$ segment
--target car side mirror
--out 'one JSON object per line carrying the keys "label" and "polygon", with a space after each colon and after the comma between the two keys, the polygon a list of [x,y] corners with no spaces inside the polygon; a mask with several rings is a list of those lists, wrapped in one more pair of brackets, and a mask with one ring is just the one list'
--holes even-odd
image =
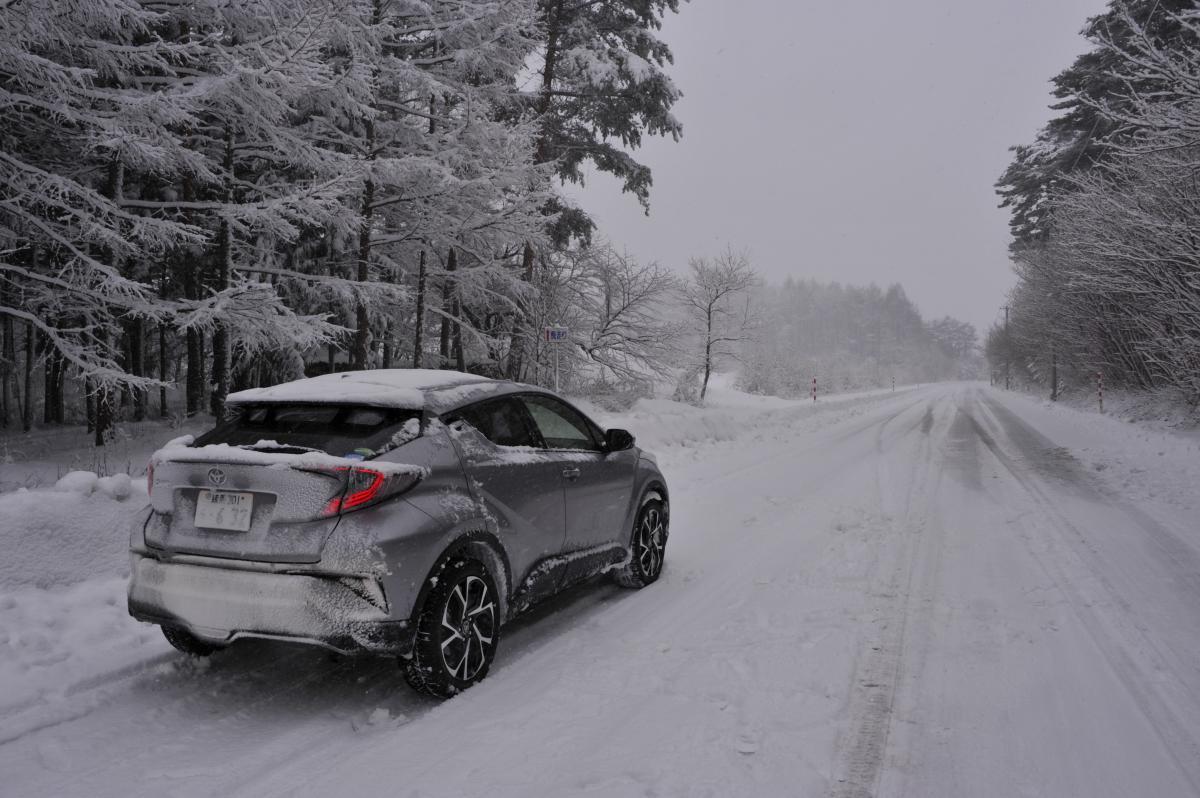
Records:
{"label": "car side mirror", "polygon": [[606,430],[605,435],[605,444],[607,451],[613,452],[626,450],[633,447],[635,440],[633,434],[624,429],[615,428]]}

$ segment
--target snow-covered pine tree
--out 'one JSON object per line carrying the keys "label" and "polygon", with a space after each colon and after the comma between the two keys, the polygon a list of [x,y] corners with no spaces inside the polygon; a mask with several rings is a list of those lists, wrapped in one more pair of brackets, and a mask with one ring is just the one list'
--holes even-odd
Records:
{"label": "snow-covered pine tree", "polygon": [[[211,334],[212,354],[210,410],[218,415],[231,385],[234,354],[246,359],[264,351],[300,353],[326,340],[337,331],[322,312],[308,313],[284,301],[294,282],[322,282],[322,291],[351,290],[343,281],[316,274],[295,256],[304,238],[322,235],[345,236],[356,224],[341,202],[351,181],[346,175],[348,158],[330,142],[312,134],[311,115],[353,113],[353,99],[337,92],[338,74],[326,56],[329,26],[348,6],[339,0],[252,0],[235,4],[206,0],[165,0],[157,4],[168,18],[160,29],[200,49],[192,69],[171,87],[189,99],[193,118],[175,131],[203,163],[181,174],[179,187],[168,187],[159,198],[138,201],[136,207],[158,214],[179,215],[205,227],[211,237],[205,250],[179,260],[190,295],[182,300],[176,325],[193,339]],[[188,371],[199,369],[194,349]]]}
{"label": "snow-covered pine tree", "polygon": [[[400,282],[423,258],[426,285],[440,287],[447,301],[442,307],[426,302],[429,292],[421,292],[413,316],[443,318],[449,339],[461,340],[465,306],[480,305],[478,319],[492,313],[482,305],[504,301],[505,292],[496,290],[496,281],[506,281],[506,253],[516,241],[539,235],[538,205],[546,200],[547,175],[533,165],[532,126],[523,120],[503,117],[496,110],[501,103],[511,103],[516,77],[532,47],[533,6],[523,0],[459,0],[420,4],[369,2],[361,3],[355,29],[346,29],[346,68],[360,78],[356,88],[366,111],[360,120],[351,120],[346,134],[353,139],[360,182],[356,201],[360,214],[355,276],[361,283]],[[372,328],[396,331],[389,319],[396,315],[394,304],[373,306],[365,289],[356,303],[351,363],[361,368],[372,364]],[[452,278],[447,264],[467,260]],[[475,283],[481,288],[483,300],[472,300]],[[480,331],[467,320],[469,334]]]}
{"label": "snow-covered pine tree", "polygon": [[1034,148],[1018,148],[1018,158],[1002,179],[1001,190],[1014,210],[1014,261],[1019,280],[1011,298],[1011,333],[991,339],[991,353],[1011,362],[1020,378],[1053,383],[1049,392],[1056,394],[1059,374],[1082,382],[1102,370],[1111,382],[1147,388],[1173,384],[1194,402],[1200,391],[1200,290],[1191,276],[1196,268],[1194,236],[1194,172],[1200,116],[1200,60],[1196,55],[1200,21],[1191,0],[1112,3],[1106,13],[1091,20],[1085,30],[1096,46],[1055,80],[1064,113],[1041,132]]}
{"label": "snow-covered pine tree", "polygon": [[[643,135],[668,135],[678,140],[683,128],[671,111],[681,94],[664,70],[672,61],[671,49],[657,36],[665,15],[679,10],[679,0],[599,0],[593,3],[570,0],[537,0],[540,46],[525,104],[536,112],[540,125],[536,142],[535,162],[553,164],[559,179],[579,183],[587,166],[612,175],[648,209],[652,172],[630,153],[641,145]],[[588,242],[595,226],[585,211],[558,198],[547,204],[548,232],[556,246],[565,246],[572,238]],[[525,368],[524,350],[536,348],[538,332],[527,311],[514,318],[513,351],[507,371],[510,378],[520,379]],[[531,241],[522,252],[522,266],[526,279],[532,280],[536,253]]]}
{"label": "snow-covered pine tree", "polygon": [[[32,416],[32,374],[38,339],[58,375],[50,380],[52,395],[68,371],[99,393],[99,408],[109,407],[112,389],[119,385],[147,388],[149,381],[124,369],[117,351],[122,319],[162,319],[169,309],[137,278],[131,265],[169,248],[202,240],[200,231],[173,220],[153,219],[122,204],[127,169],[163,169],[177,157],[177,150],[162,132],[162,123],[186,117],[186,108],[171,96],[141,93],[131,79],[140,74],[172,74],[193,55],[191,46],[162,43],[152,33],[162,17],[132,0],[97,0],[87,3],[47,0],[36,3],[8,3],[0,11],[0,202],[0,313],[6,317],[6,351],[16,353],[13,337],[24,326],[25,374],[22,411],[27,427]],[[107,427],[98,425],[97,437],[102,442]]]}
{"label": "snow-covered pine tree", "polygon": [[[652,177],[650,169],[636,160],[630,151],[639,148],[644,135],[668,135],[678,140],[683,128],[671,111],[681,94],[664,70],[672,61],[671,50],[657,35],[666,14],[679,11],[679,0],[602,0],[582,3],[571,0],[537,0],[542,41],[535,88],[528,99],[536,109],[542,126],[537,139],[537,162],[553,162],[562,180],[581,182],[585,164],[614,176],[647,208]],[[560,217],[555,229],[557,241],[589,235],[593,224],[581,210],[573,209]]]}

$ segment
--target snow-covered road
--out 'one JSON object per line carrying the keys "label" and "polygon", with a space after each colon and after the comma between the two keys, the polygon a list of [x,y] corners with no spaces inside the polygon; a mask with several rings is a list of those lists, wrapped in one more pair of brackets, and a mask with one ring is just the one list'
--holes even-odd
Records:
{"label": "snow-covered road", "polygon": [[[67,651],[2,672],[20,700],[0,699],[0,793],[6,796],[339,795],[440,796],[1186,796],[1200,794],[1200,510],[1186,489],[1148,499],[1141,489],[1148,469],[1193,479],[1200,460],[1187,440],[1147,463],[1122,441],[1110,451],[1134,452],[1135,467],[1113,461],[1104,446],[1117,422],[1090,425],[1034,402],[968,383],[810,404],[781,402],[729,408],[723,415],[653,404],[625,419],[644,442],[662,441],[661,459],[672,485],[672,535],[663,579],[639,593],[601,584],[575,590],[508,628],[495,667],[485,683],[442,705],[410,694],[392,663],[248,641],[204,663],[188,662],[108,604],[120,581],[104,573],[60,591],[100,604],[125,652]],[[42,618],[52,627],[70,620],[24,610],[34,587],[0,598],[0,617]],[[44,674],[57,668],[67,682],[47,690]],[[0,629],[10,645],[30,628]]]}

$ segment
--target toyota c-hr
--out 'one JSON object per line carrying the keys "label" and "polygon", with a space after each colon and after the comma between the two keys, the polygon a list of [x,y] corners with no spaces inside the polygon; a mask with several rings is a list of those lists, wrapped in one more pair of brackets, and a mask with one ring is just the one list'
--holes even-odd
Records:
{"label": "toyota c-hr", "polygon": [[638,449],[628,431],[601,428],[567,401],[544,389],[449,371],[378,370],[332,374],[229,395],[225,419],[201,437],[177,439],[154,454],[148,468],[150,503],[131,530],[132,571],[128,597],[132,616],[161,626],[170,644],[192,655],[206,655],[244,636],[314,643],[342,652],[368,652],[398,657],[409,684],[421,691],[446,698],[484,678],[496,652],[504,622],[565,588],[607,571],[622,585],[640,589],[659,578],[668,534],[669,504],[666,483],[652,456]]}

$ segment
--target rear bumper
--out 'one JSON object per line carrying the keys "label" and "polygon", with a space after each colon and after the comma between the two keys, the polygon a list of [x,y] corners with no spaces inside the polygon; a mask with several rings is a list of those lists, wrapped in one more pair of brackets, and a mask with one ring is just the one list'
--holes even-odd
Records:
{"label": "rear bumper", "polygon": [[147,622],[184,628],[200,639],[222,645],[244,637],[279,639],[318,645],[344,653],[409,654],[413,638],[407,622],[391,620],[381,591],[365,590],[363,579],[276,573],[160,561],[154,558],[133,554],[127,607],[134,618]]}

